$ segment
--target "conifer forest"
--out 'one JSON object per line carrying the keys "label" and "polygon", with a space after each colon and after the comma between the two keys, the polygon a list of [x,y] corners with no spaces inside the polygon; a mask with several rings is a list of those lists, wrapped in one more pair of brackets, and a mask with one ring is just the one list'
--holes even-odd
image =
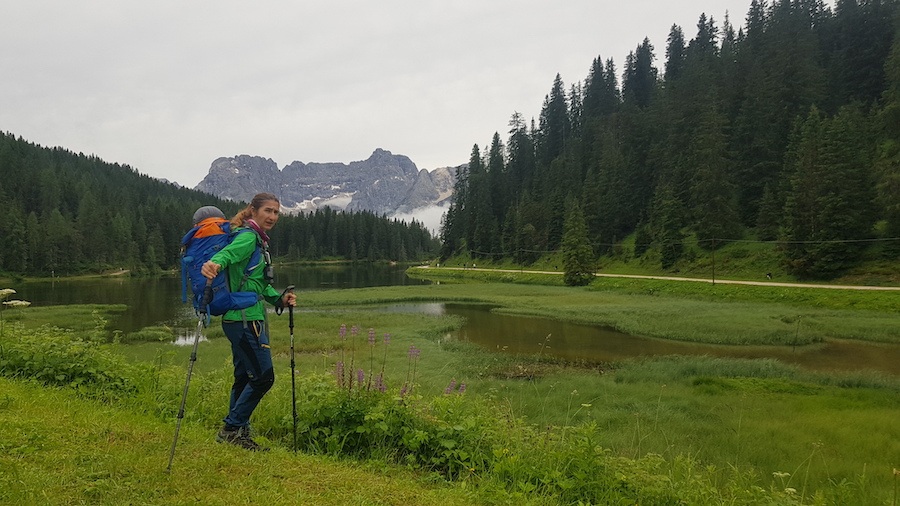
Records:
{"label": "conifer forest", "polygon": [[459,172],[454,201],[441,228],[442,259],[461,254],[477,258],[509,258],[526,265],[544,254],[589,245],[592,256],[620,254],[622,239],[633,237],[632,257],[640,258],[652,249],[665,269],[681,259],[687,236],[709,252],[733,241],[770,242],[782,254],[785,271],[798,278],[829,279],[859,261],[861,250],[875,248],[881,256],[895,260],[900,249],[900,42],[900,12],[897,0],[838,0],[828,7],[820,0],[753,0],[742,23],[700,15],[695,28],[673,25],[663,48],[645,39],[627,56],[620,70],[614,60],[595,57],[584,80],[567,86],[558,74],[536,120],[513,112],[505,139],[497,132],[485,148],[473,147],[467,168]]}
{"label": "conifer forest", "polygon": [[[44,148],[7,133],[0,133],[0,197],[7,214],[0,224],[3,246],[0,250],[0,271],[15,275],[60,276],[124,268],[135,273],[150,273],[179,268],[182,236],[190,229],[193,212],[202,205],[217,205],[229,218],[246,204],[227,201],[138,173],[135,169],[59,148]],[[342,212],[325,208],[312,213],[294,216],[282,215],[271,234],[271,255],[285,261],[330,259],[414,261],[434,257],[439,243],[424,226],[417,222],[407,223],[366,212]]]}

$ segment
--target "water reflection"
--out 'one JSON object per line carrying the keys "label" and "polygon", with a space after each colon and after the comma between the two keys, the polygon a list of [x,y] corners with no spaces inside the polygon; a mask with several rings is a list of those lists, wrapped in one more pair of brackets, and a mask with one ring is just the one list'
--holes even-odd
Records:
{"label": "water reflection", "polygon": [[[181,319],[194,317],[193,309],[189,303],[182,303],[182,283],[180,274],[149,278],[111,277],[56,281],[41,281],[27,282],[11,286],[17,291],[16,298],[32,302],[33,307],[52,305],[81,304],[124,304],[128,307],[126,311],[115,316],[110,323],[111,327],[127,333],[149,326],[160,325],[170,325]],[[406,265],[360,263],[356,264],[313,265],[277,265],[274,286],[283,287],[292,284],[299,290],[306,290],[426,284],[430,282],[406,277]]]}
{"label": "water reflection", "polygon": [[[178,334],[172,344],[179,346],[193,346],[194,342],[197,337],[198,331],[196,327],[192,329],[178,329]],[[204,342],[208,340],[201,331],[199,337],[199,342]]]}
{"label": "water reflection", "polygon": [[873,370],[900,376],[900,346],[852,341],[833,341],[819,345],[800,347],[706,345],[631,336],[608,328],[576,324],[541,318],[508,315],[491,311],[491,306],[468,304],[429,304],[398,304],[385,309],[391,311],[457,315],[465,318],[465,323],[454,337],[495,351],[531,355],[546,354],[572,361],[585,361],[593,363],[615,362],[634,357],[674,355],[703,355],[717,357],[748,358],[772,358],[816,371],[838,371]]}

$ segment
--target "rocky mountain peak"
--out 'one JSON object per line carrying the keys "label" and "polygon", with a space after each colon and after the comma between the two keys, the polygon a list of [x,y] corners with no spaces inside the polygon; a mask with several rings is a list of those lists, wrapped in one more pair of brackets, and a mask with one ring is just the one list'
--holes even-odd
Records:
{"label": "rocky mountain peak", "polygon": [[212,162],[208,175],[194,188],[223,198],[247,202],[257,193],[263,191],[276,194],[287,212],[311,211],[324,206],[347,210],[365,210],[380,214],[413,213],[416,209],[445,204],[451,195],[456,172],[456,168],[443,168],[432,171],[418,169],[415,163],[406,156],[394,154],[378,147],[366,160],[344,163],[334,162],[324,163],[295,161],[280,169],[271,158],[246,155],[218,158]]}

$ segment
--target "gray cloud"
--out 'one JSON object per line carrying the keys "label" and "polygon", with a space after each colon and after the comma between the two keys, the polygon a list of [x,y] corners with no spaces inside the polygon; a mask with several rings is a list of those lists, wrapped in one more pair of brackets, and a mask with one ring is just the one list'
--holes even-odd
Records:
{"label": "gray cloud", "polygon": [[509,116],[518,110],[528,118],[536,116],[557,72],[568,86],[585,78],[594,57],[614,58],[620,71],[626,54],[649,36],[661,66],[669,27],[678,23],[691,38],[701,11],[721,22],[727,9],[734,24],[741,26],[750,0],[687,0],[679,2],[580,0],[561,2],[500,0],[343,2],[241,1],[142,2],[97,0],[79,2],[33,0],[4,6],[0,62],[5,77],[0,81],[0,128],[42,145],[56,145],[136,167],[140,172],[194,186],[205,174],[213,158],[246,153],[274,158],[282,167],[292,161],[348,162],[367,158],[376,146],[409,156],[422,169],[465,163],[474,144],[486,145],[496,130],[505,138]]}

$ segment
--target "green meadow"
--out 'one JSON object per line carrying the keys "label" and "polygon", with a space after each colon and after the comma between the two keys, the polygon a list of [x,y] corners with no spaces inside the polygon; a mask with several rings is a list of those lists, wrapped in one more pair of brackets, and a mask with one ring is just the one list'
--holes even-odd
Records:
{"label": "green meadow", "polygon": [[[612,504],[896,504],[900,464],[900,377],[863,370],[846,373],[816,373],[773,360],[672,356],[599,364],[569,364],[540,353],[520,356],[490,352],[446,337],[464,323],[459,317],[378,311],[385,304],[434,301],[488,303],[497,311],[613,327],[636,336],[736,346],[814,346],[829,340],[862,340],[897,347],[897,293],[680,283],[647,280],[599,279],[585,289],[554,286],[550,275],[427,270],[435,285],[303,292],[295,316],[298,453],[293,451],[288,315],[271,318],[277,381],[255,414],[254,429],[273,452],[249,455],[213,442],[230,384],[230,350],[217,324],[203,330],[172,474],[165,471],[191,347],[170,345],[174,330],[159,326],[124,336],[105,324],[116,306],[76,306],[5,311],[0,363],[0,491],[0,502],[181,504],[267,501],[276,504]],[[345,374],[336,374],[336,363],[344,363]]]}

